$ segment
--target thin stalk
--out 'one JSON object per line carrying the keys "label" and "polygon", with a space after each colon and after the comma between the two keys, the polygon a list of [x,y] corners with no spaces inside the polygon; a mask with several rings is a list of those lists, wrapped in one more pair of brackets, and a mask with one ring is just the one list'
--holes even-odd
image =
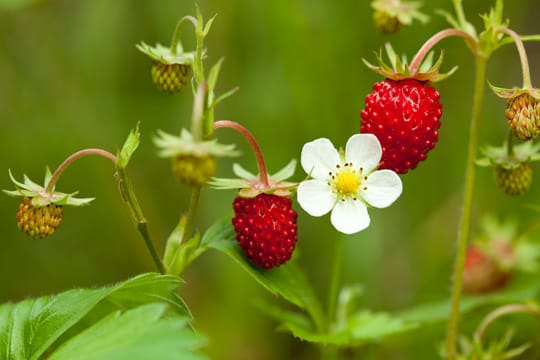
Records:
{"label": "thin stalk", "polygon": [[445,29],[435,34],[425,42],[415,55],[410,64],[409,69],[411,74],[415,74],[417,72],[420,65],[422,61],[429,51],[440,41],[445,38],[452,36],[456,36],[464,38],[472,49],[473,53],[476,53],[476,49],[478,43],[476,39],[468,33],[462,30],[451,28]]}
{"label": "thin stalk", "polygon": [[173,36],[171,40],[170,50],[173,55],[177,55],[178,43],[180,43],[181,33],[183,26],[187,21],[191,22],[194,26],[196,29],[198,24],[197,19],[196,19],[192,16],[184,16],[184,17],[180,19],[177,23]]}
{"label": "thin stalk", "polygon": [[52,192],[56,183],[63,172],[68,166],[76,160],[84,156],[91,155],[96,155],[104,157],[110,159],[115,165],[117,160],[115,155],[107,151],[101,149],[93,148],[89,148],[78,151],[72,154],[62,162],[54,172],[46,185],[45,192]]}
{"label": "thin stalk", "polygon": [[498,30],[502,31],[501,32],[505,33],[510,36],[513,40],[517,48],[519,54],[521,65],[522,70],[523,86],[524,89],[532,89],[532,86],[530,73],[529,64],[527,56],[523,42],[519,35],[511,29],[505,27]]}
{"label": "thin stalk", "polygon": [[255,138],[248,129],[237,123],[233,121],[225,120],[221,120],[214,123],[214,129],[226,127],[230,128],[237,131],[245,137],[251,145],[255,155],[258,167],[259,173],[259,178],[265,187],[270,187],[269,178],[266,164],[261,150]]}
{"label": "thin stalk", "polygon": [[192,190],[190,201],[187,212],[185,226],[181,244],[185,244],[190,238],[193,232],[195,215],[200,196],[202,187],[200,186],[195,186]]}
{"label": "thin stalk", "polygon": [[327,331],[329,331],[332,324],[336,317],[336,307],[342,272],[343,255],[344,241],[342,236],[338,236],[335,242],[333,258],[332,265],[332,271],[330,280],[328,300],[327,319]]}
{"label": "thin stalk", "polygon": [[[326,332],[330,333],[332,325],[336,318],[336,314],[337,300],[339,293],[342,271],[343,255],[344,241],[343,236],[338,236],[335,241],[330,280],[327,303]],[[327,345],[322,348],[322,357],[326,360],[334,360],[338,358],[338,347]]]}
{"label": "thin stalk", "polygon": [[458,230],[457,251],[453,275],[453,281],[451,303],[451,309],[446,342],[447,359],[451,360],[455,359],[457,333],[458,335],[459,312],[462,289],[462,280],[467,247],[467,242],[470,229],[470,225],[476,172],[476,167],[475,163],[478,151],[478,145],[479,123],[484,94],[487,59],[481,54],[476,54],[476,69],[472,115],[471,119],[466,170],[465,187],[463,203],[463,208]]}
{"label": "thin stalk", "polygon": [[202,140],[203,134],[202,123],[202,119],[204,115],[205,101],[208,90],[208,85],[205,80],[198,85],[196,93],[194,99],[192,115],[192,124],[191,126],[192,134],[195,140],[198,141]]}
{"label": "thin stalk", "polygon": [[507,154],[508,158],[513,158],[514,156],[514,136],[511,130],[509,130],[507,136]]}
{"label": "thin stalk", "polygon": [[137,226],[137,228],[142,237],[149,252],[157,268],[161,274],[165,274],[165,269],[155,248],[149,234],[147,226],[147,221],[143,213],[133,189],[132,185],[126,175],[125,169],[117,168],[117,181],[122,198],[128,207],[129,211]]}
{"label": "thin stalk", "polygon": [[479,326],[474,335],[475,340],[481,341],[489,325],[499,318],[503,316],[515,313],[528,313],[540,318],[540,313],[538,308],[527,304],[509,304],[498,308],[486,316],[482,322]]}

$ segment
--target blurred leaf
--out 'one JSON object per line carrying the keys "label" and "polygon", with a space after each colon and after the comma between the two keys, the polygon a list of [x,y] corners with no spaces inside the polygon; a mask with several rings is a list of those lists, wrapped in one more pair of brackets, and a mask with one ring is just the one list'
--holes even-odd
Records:
{"label": "blurred leaf", "polygon": [[0,0],[0,10],[20,10],[20,8],[39,3],[44,1],[42,0]]}
{"label": "blurred leaf", "polygon": [[206,246],[221,251],[230,257],[238,264],[261,285],[273,294],[278,295],[297,306],[307,311],[311,316],[317,328],[321,329],[323,327],[324,319],[321,306],[313,290],[304,274],[295,262],[292,260],[285,264],[273,269],[267,270],[252,265],[245,257],[238,243],[235,239],[235,235],[231,220],[227,218],[213,225],[205,234],[201,242],[201,246]]}
{"label": "blurred leaf", "polygon": [[[540,288],[539,283],[527,283],[522,286],[518,286],[514,288],[510,288],[505,291],[482,295],[472,296],[467,296],[462,299],[460,307],[460,311],[462,315],[467,313],[481,306],[517,302],[521,302],[525,299],[529,299],[535,296]],[[450,300],[430,303],[417,306],[400,312],[401,317],[408,320],[426,324],[438,322],[447,320],[450,310]]]}
{"label": "blurred leaf", "polygon": [[378,342],[383,340],[388,337],[408,331],[416,328],[417,324],[395,317],[385,313],[374,313],[370,311],[360,311],[353,314],[348,318],[346,323],[333,327],[329,333],[321,333],[314,330],[309,321],[304,315],[296,313],[275,306],[267,305],[261,308],[263,311],[282,322],[280,329],[286,331],[290,332],[296,337],[306,341],[341,346],[356,346],[370,342]]}
{"label": "blurred leaf", "polygon": [[112,313],[83,332],[71,339],[60,347],[49,358],[50,360],[75,359],[85,360],[96,359],[128,359],[132,360],[159,359],[164,360],[171,359],[203,359],[207,357],[193,352],[203,344],[204,340],[188,327],[189,318],[184,316],[166,316],[167,305],[158,303],[143,305],[125,312],[117,311]]}
{"label": "blurred leaf", "polygon": [[37,359],[50,349],[59,338],[68,333],[82,318],[99,320],[99,315],[120,309],[127,309],[149,303],[162,303],[167,304],[177,313],[184,316],[189,316],[189,312],[175,291],[181,285],[181,280],[176,277],[150,273],[140,275],[119,284],[98,289],[77,289],[64,292],[57,295],[25,300],[16,304],[5,304],[0,306],[0,353],[11,359]]}

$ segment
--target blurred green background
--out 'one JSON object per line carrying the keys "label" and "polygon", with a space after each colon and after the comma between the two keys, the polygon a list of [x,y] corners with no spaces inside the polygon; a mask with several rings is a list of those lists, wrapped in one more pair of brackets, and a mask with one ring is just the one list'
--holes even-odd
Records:
{"label": "blurred green background", "polygon": [[[187,204],[189,191],[170,176],[169,162],[158,158],[151,139],[158,128],[173,133],[190,123],[192,96],[188,90],[172,97],[156,91],[150,80],[150,60],[134,48],[139,41],[168,44],[177,19],[196,12],[193,1],[137,0],[76,0],[49,1],[0,0],[0,174],[0,188],[11,189],[8,168],[20,179],[23,173],[40,182],[46,165],[54,168],[69,154],[85,147],[99,147],[115,152],[137,122],[141,121],[141,145],[128,168],[159,250]],[[435,14],[427,25],[416,24],[391,37],[375,33],[369,1],[287,0],[260,1],[238,0],[201,0],[199,4],[205,18],[219,14],[206,41],[208,52],[206,70],[221,57],[225,57],[218,93],[239,85],[240,91],[217,107],[216,118],[235,120],[247,126],[259,140],[271,172],[278,170],[292,158],[299,158],[302,143],[324,136],[341,145],[359,129],[359,114],[373,83],[382,79],[363,65],[361,59],[375,60],[373,53],[390,40],[399,53],[407,52],[409,59],[429,36],[447,26],[443,18]],[[363,307],[391,312],[428,301],[443,299],[449,296],[450,276],[461,200],[472,95],[473,58],[460,39],[449,39],[436,49],[446,49],[443,70],[459,64],[456,74],[437,85],[444,105],[439,144],[419,168],[402,177],[405,192],[390,209],[371,211],[372,225],[368,230],[346,238],[343,283],[364,285]],[[15,301],[73,288],[108,284],[154,268],[120,198],[110,162],[100,157],[83,158],[66,171],[56,188],[66,192],[79,190],[82,197],[97,197],[92,206],[65,209],[63,224],[54,236],[41,240],[28,239],[16,227],[15,216],[18,200],[0,195],[1,248],[0,253],[0,302]],[[275,331],[276,323],[259,312],[254,301],[268,295],[233,263],[218,253],[208,252],[188,269],[182,295],[193,310],[196,328],[210,338],[206,353],[217,359],[313,359],[317,353],[312,346]],[[295,205],[299,213],[299,260],[323,300],[327,289],[332,243],[338,235],[327,218],[313,219]],[[537,204],[540,191],[537,181],[526,198],[509,199],[496,189],[490,169],[479,169],[474,204],[473,231],[485,212],[518,219],[525,226],[539,216],[523,204]],[[415,331],[380,345],[367,346],[355,355],[362,359],[435,359],[437,344],[444,338],[445,326],[441,324],[426,331]],[[521,85],[521,72],[514,46],[505,46],[489,62],[488,79],[497,86]],[[501,144],[505,135],[504,102],[488,91],[482,116],[481,143]],[[196,225],[203,230],[219,218],[232,215],[233,192],[204,189]],[[536,0],[507,1],[505,14],[518,34],[539,33]],[[225,143],[236,142],[245,155],[237,161],[255,172],[255,161],[244,138],[224,129],[216,135]],[[486,12],[492,1],[464,1],[468,17],[477,26],[482,22],[477,14]],[[540,44],[527,43],[534,83],[540,83],[538,64]],[[425,3],[423,10],[432,15],[435,9],[452,10],[451,1],[435,0]],[[231,177],[231,160],[219,163],[218,176]],[[192,31],[188,26],[183,36],[185,48],[194,48]],[[295,180],[305,177],[299,168]]]}

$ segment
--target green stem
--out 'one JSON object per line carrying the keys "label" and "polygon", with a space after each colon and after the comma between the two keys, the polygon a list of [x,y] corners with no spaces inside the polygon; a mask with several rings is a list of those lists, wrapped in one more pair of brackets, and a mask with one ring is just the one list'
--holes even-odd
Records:
{"label": "green stem", "polygon": [[109,152],[101,149],[90,148],[78,151],[72,154],[62,162],[54,172],[46,185],[45,191],[49,193],[53,191],[54,187],[60,176],[67,167],[76,160],[84,156],[91,155],[97,155],[110,159],[115,165],[117,160],[116,156]]}
{"label": "green stem", "polygon": [[507,136],[507,154],[508,158],[513,158],[514,156],[514,136],[511,130],[509,130]]}
{"label": "green stem", "polygon": [[467,248],[467,243],[470,227],[476,169],[475,162],[477,157],[478,147],[479,120],[483,101],[485,82],[485,78],[487,59],[480,53],[476,53],[476,72],[474,90],[474,97],[470,130],[466,170],[465,187],[462,213],[459,226],[457,244],[457,251],[453,275],[453,281],[451,303],[451,309],[446,342],[447,359],[451,360],[455,359],[456,343],[458,330],[460,303],[462,288],[462,278]]}
{"label": "green stem", "polygon": [[182,42],[180,40],[181,38],[181,33],[183,26],[187,21],[191,22],[194,26],[196,29],[198,24],[197,19],[196,19],[192,16],[184,16],[184,17],[180,19],[177,23],[172,39],[171,38],[170,50],[173,55],[177,55],[178,44]]}
{"label": "green stem", "polygon": [[184,244],[191,238],[194,226],[195,215],[201,192],[202,186],[195,186],[192,191],[186,217],[186,221],[183,235],[181,245]]}
{"label": "green stem", "polygon": [[330,280],[328,300],[327,319],[327,331],[329,331],[332,324],[336,317],[336,307],[342,272],[343,254],[344,241],[342,236],[338,236],[335,242],[333,258],[332,265],[332,271]]}
{"label": "green stem", "polygon": [[[327,315],[326,332],[330,333],[332,325],[336,319],[337,301],[339,293],[342,271],[344,240],[342,236],[338,236],[335,240],[334,250],[332,264],[327,303]],[[333,360],[338,358],[338,347],[327,345],[322,348],[322,357],[326,360]]]}
{"label": "green stem", "polygon": [[532,89],[532,86],[530,74],[529,64],[525,48],[522,40],[518,34],[512,30],[505,27],[498,30],[502,31],[501,32],[505,33],[511,37],[515,43],[519,54],[521,65],[522,70],[523,86],[524,89]]}
{"label": "green stem", "polygon": [[191,128],[193,137],[195,141],[201,141],[203,137],[203,129],[202,122],[205,111],[205,102],[206,96],[208,92],[208,86],[205,80],[199,84],[194,99],[192,117],[192,124]]}
{"label": "green stem", "polygon": [[126,175],[125,169],[117,168],[117,181],[122,198],[128,207],[129,211],[137,226],[137,228],[143,239],[147,248],[148,249],[153,260],[160,273],[165,274],[165,269],[159,257],[151,239],[147,227],[147,223],[134,191],[131,183]]}

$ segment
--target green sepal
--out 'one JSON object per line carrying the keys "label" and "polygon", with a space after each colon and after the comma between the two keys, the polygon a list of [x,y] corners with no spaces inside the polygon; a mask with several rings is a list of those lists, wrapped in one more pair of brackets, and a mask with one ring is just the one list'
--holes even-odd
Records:
{"label": "green sepal", "polygon": [[297,183],[283,181],[294,174],[297,162],[294,158],[286,166],[274,174],[269,176],[268,186],[262,183],[259,177],[246,170],[239,164],[233,164],[233,171],[238,178],[214,178],[208,183],[213,188],[222,190],[231,189],[239,189],[239,196],[250,198],[254,197],[262,193],[273,194],[280,196],[287,196],[297,187]]}
{"label": "green sepal", "polygon": [[486,146],[481,150],[485,157],[477,160],[476,164],[483,167],[496,166],[500,166],[506,169],[514,169],[518,167],[523,163],[528,163],[540,160],[540,144],[535,144],[530,141],[514,145],[513,144],[512,151],[509,151],[508,142],[506,142],[501,146],[497,147],[493,146]]}
{"label": "green sepal", "polygon": [[382,48],[376,55],[378,65],[373,65],[363,58],[362,60],[369,68],[388,79],[395,80],[414,79],[420,81],[424,81],[435,82],[443,80],[452,74],[457,70],[457,66],[454,67],[446,73],[440,73],[439,70],[444,58],[444,52],[443,50],[437,60],[433,65],[433,54],[431,53],[426,56],[415,73],[411,72],[405,55],[401,59],[395,52],[390,43],[385,43],[385,52],[390,63],[390,66],[384,61]]}
{"label": "green sepal", "polygon": [[177,64],[181,64],[192,65],[195,57],[195,52],[183,52],[182,47],[180,43],[177,44],[177,53],[172,53],[169,47],[166,47],[158,43],[154,46],[150,46],[144,42],[140,42],[142,43],[136,44],[136,48],[148,56],[152,59],[168,65]]}
{"label": "green sepal", "polygon": [[204,141],[195,141],[193,136],[187,129],[182,129],[180,136],[173,135],[160,130],[158,130],[157,136],[154,137],[154,143],[159,149],[158,155],[161,157],[166,158],[174,157],[180,155],[191,155],[199,157],[207,156],[224,157],[231,157],[238,156],[239,152],[235,148],[235,144],[230,144],[226,145],[217,143],[217,139],[215,139]]}
{"label": "green sepal", "polygon": [[507,88],[497,87],[493,85],[488,81],[488,84],[493,92],[498,96],[506,99],[513,98],[525,93],[528,94],[537,100],[540,100],[540,89],[532,88],[531,89],[525,88],[513,87],[515,88]]}
{"label": "green sepal", "polygon": [[119,152],[117,156],[116,167],[120,169],[125,169],[130,161],[131,157],[139,145],[140,141],[139,140],[140,137],[139,126],[140,123],[137,123],[136,127],[131,131],[126,140],[123,146]]}
{"label": "green sepal", "polygon": [[50,192],[46,191],[46,187],[51,178],[50,170],[46,167],[44,186],[39,185],[31,180],[27,175],[23,175],[23,181],[22,183],[16,180],[10,170],[8,170],[10,179],[14,184],[16,188],[15,190],[3,190],[3,192],[10,196],[17,197],[19,196],[31,198],[32,205],[36,207],[46,206],[50,204],[73,206],[80,206],[87,205],[96,198],[76,198],[75,196],[78,192],[69,193],[56,192],[53,188]]}

